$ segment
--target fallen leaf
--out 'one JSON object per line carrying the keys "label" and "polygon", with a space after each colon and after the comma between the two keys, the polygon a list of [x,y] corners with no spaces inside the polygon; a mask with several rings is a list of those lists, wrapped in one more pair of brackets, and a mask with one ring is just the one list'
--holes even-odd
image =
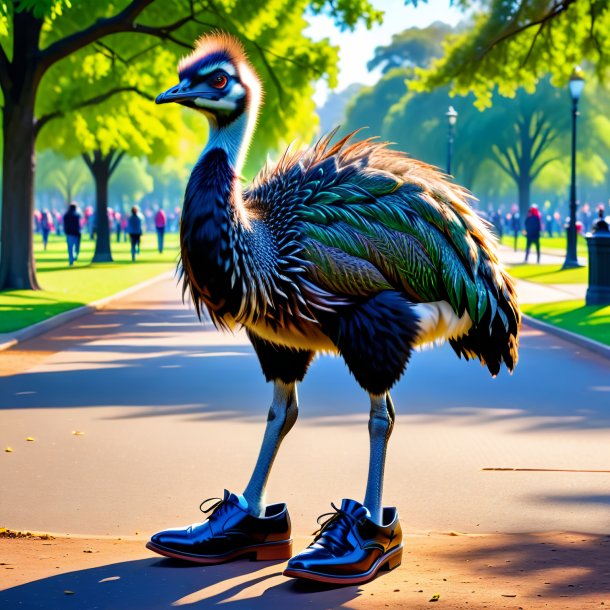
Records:
{"label": "fallen leaf", "polygon": [[13,450],[11,447],[7,447],[6,449],[5,447],[5,452],[9,453],[14,451]]}
{"label": "fallen leaf", "polygon": [[434,594],[430,600],[428,601],[431,602],[435,602],[439,601],[440,597],[440,594]]}
{"label": "fallen leaf", "polygon": [[120,576],[113,576],[111,577],[107,577],[97,582],[99,583],[103,583],[118,580],[120,579]]}
{"label": "fallen leaf", "polygon": [[85,433],[81,431],[77,430],[73,430],[72,433],[74,435],[81,436],[79,435],[84,435]]}
{"label": "fallen leaf", "polygon": [[516,596],[516,594],[502,594],[502,597],[513,598],[517,597]]}
{"label": "fallen leaf", "polygon": [[27,437],[25,440],[29,442],[34,442],[35,440],[35,438],[31,437]]}
{"label": "fallen leaf", "polygon": [[85,549],[84,551],[83,549],[83,553],[93,553],[93,551],[89,549]]}

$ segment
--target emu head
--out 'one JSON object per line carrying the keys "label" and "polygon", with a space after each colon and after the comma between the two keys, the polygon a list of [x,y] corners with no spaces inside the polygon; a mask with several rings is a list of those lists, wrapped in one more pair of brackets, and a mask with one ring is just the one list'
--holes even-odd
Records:
{"label": "emu head", "polygon": [[196,42],[194,51],[180,61],[178,66],[179,84],[160,94],[156,100],[157,104],[176,102],[204,113],[209,120],[219,127],[227,125],[246,112],[258,109],[262,92],[259,79],[248,61],[241,43],[235,38],[225,33],[217,32],[202,37]]}

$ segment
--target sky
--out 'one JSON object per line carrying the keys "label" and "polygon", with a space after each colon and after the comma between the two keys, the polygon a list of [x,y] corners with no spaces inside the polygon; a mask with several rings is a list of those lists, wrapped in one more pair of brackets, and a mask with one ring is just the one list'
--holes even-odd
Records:
{"label": "sky", "polygon": [[[332,44],[340,47],[339,84],[336,91],[340,91],[353,83],[373,84],[379,79],[380,71],[368,72],[366,64],[373,56],[375,47],[390,43],[393,34],[411,27],[424,27],[435,21],[442,21],[454,26],[465,17],[462,12],[451,6],[449,0],[430,0],[418,3],[418,7],[405,6],[404,0],[373,0],[374,6],[385,12],[383,24],[374,26],[370,31],[363,25],[359,25],[353,32],[347,31],[341,32],[335,25],[331,18],[323,15],[309,17],[310,25],[305,34],[316,40],[329,38]],[[322,105],[328,94],[328,88],[324,82],[319,82],[314,99],[318,105]]]}

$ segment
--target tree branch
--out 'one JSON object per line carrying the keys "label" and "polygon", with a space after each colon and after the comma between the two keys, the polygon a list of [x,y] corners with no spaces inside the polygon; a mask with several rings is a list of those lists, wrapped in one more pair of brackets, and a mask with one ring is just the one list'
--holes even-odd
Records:
{"label": "tree branch", "polygon": [[553,126],[549,124],[547,128],[542,132],[539,140],[532,152],[531,158],[533,164],[542,152],[543,152],[547,145],[551,143],[557,136],[557,134],[551,136],[553,130]]}
{"label": "tree branch", "polygon": [[161,45],[161,43],[159,42],[152,44],[132,55],[126,58],[122,57],[117,51],[101,41],[96,41],[95,46],[99,51],[102,54],[113,62],[118,61],[125,65],[129,65],[138,58]]}
{"label": "tree branch", "polygon": [[534,112],[531,118],[535,119],[535,128],[533,133],[531,136],[531,141],[534,142],[539,135],[545,123],[544,118],[539,116],[543,112]]}
{"label": "tree branch", "polygon": [[[127,151],[120,151],[112,161],[109,168],[109,177],[112,176],[113,172],[114,172],[125,155]],[[117,152],[116,150],[112,152]]]}
{"label": "tree branch", "polygon": [[93,172],[94,159],[88,155],[90,154],[83,151],[82,155],[81,155],[85,163],[91,172]]}
{"label": "tree branch", "polygon": [[41,129],[51,120],[64,116],[68,112],[76,110],[101,103],[114,96],[121,93],[130,92],[135,93],[148,100],[153,101],[154,97],[133,86],[127,86],[123,87],[116,87],[98,95],[75,104],[67,110],[57,110],[42,116],[36,121],[35,134],[37,136]]}
{"label": "tree branch", "polygon": [[176,31],[205,10],[195,11],[193,2],[190,2],[190,9],[187,15],[171,23],[161,26],[148,26],[135,23],[135,19],[155,0],[134,0],[121,12],[109,18],[100,19],[91,26],[55,42],[50,45],[45,49],[39,52],[40,68],[43,73],[56,62],[98,40],[111,34],[128,32],[146,34],[170,41],[183,47],[191,49],[191,45],[172,36],[172,32]]}
{"label": "tree branch", "polygon": [[43,72],[58,61],[109,34],[127,31],[135,26],[134,21],[154,0],[132,0],[122,11],[111,17],[99,19],[92,25],[67,37],[58,40],[39,52],[39,56]]}
{"label": "tree branch", "polygon": [[536,169],[532,171],[531,176],[531,182],[535,181],[542,170],[542,169],[551,163],[556,161],[560,158],[558,157],[555,157],[548,159],[541,163]]}
{"label": "tree branch", "polygon": [[508,151],[502,150],[497,146],[495,146],[491,149],[495,156],[491,159],[508,175],[517,183],[519,179],[519,174],[515,165],[515,164]]}
{"label": "tree branch", "polygon": [[11,84],[10,71],[10,63],[6,54],[4,47],[0,43],[0,86],[5,93]]}
{"label": "tree branch", "polygon": [[[495,47],[506,40],[515,36],[530,28],[541,25],[553,20],[559,15],[567,10],[576,0],[562,0],[552,5],[546,13],[537,19],[517,27],[513,27],[514,20],[505,28],[503,33],[489,43],[485,49],[479,54],[479,58],[485,56]],[[526,55],[530,56],[531,48]]]}

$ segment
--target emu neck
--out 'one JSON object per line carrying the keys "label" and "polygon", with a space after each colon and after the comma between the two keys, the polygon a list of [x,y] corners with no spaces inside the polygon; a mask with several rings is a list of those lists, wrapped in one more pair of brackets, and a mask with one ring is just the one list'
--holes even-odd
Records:
{"label": "emu neck", "polygon": [[191,285],[212,311],[216,311],[220,317],[228,314],[233,315],[239,308],[241,297],[231,279],[234,274],[236,261],[235,252],[239,247],[241,224],[233,204],[234,194],[235,175],[225,150],[216,147],[203,154],[193,170],[186,189],[181,226],[181,242],[182,262],[185,273]]}
{"label": "emu neck", "polygon": [[202,159],[209,152],[215,149],[219,149],[224,150],[227,155],[228,162],[237,177],[241,173],[254,128],[256,112],[250,112],[246,111],[228,124],[220,125],[218,123],[210,121],[210,129],[208,142],[202,154]]}
{"label": "emu neck", "polygon": [[249,223],[243,205],[238,175],[242,166],[253,126],[251,117],[246,112],[225,126],[210,125],[210,136],[206,146],[193,170],[186,189],[181,228],[181,251],[183,269],[197,301],[202,300],[206,305],[215,323],[230,327],[241,310],[245,295],[240,265],[244,264],[243,255],[243,234]]}

